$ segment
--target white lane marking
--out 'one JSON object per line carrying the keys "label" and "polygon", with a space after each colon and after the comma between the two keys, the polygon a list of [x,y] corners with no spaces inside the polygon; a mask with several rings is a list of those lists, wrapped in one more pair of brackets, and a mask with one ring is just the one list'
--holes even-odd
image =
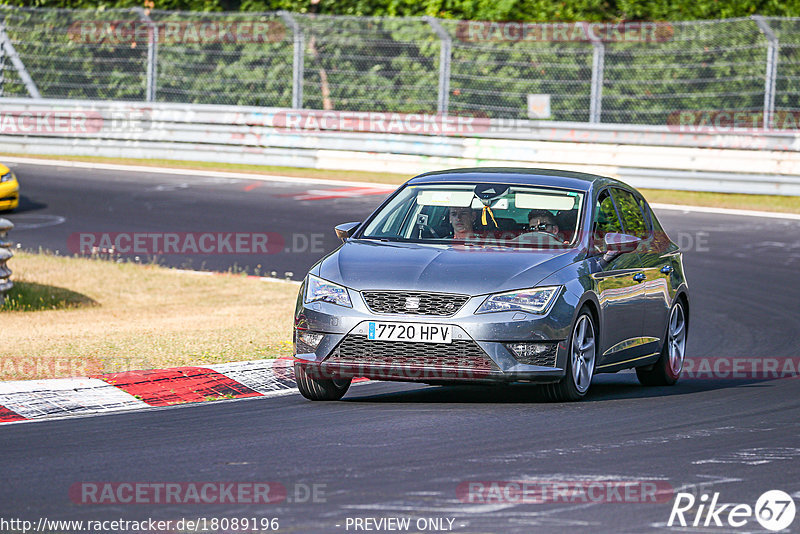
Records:
{"label": "white lane marking", "polygon": [[149,192],[153,191],[162,192],[167,192],[179,190],[184,189],[188,189],[191,185],[187,183],[175,183],[173,184],[160,184],[156,186],[145,189],[145,191]]}
{"label": "white lane marking", "polygon": [[[670,443],[678,440],[704,438],[711,437],[721,434],[748,432],[763,432],[763,429],[743,429],[733,426],[726,426],[706,429],[698,429],[685,432],[681,432],[644,438],[630,439],[604,445],[603,451],[628,447],[637,447]],[[590,444],[583,444],[575,446],[562,448],[542,449],[510,455],[504,455],[492,457],[486,457],[476,460],[482,463],[491,462],[506,462],[510,460],[525,459],[537,459],[548,456],[564,456],[597,451],[596,445]]]}
{"label": "white lane marking", "polygon": [[704,213],[725,215],[746,216],[752,217],[775,218],[793,220],[800,220],[800,214],[751,210],[694,206],[679,205],[655,203],[650,203],[651,207],[656,210],[669,210],[682,211],[688,213]]}
{"label": "white lane marking", "polygon": [[693,465],[712,464],[764,465],[780,460],[793,460],[800,457],[800,448],[782,447],[776,447],[772,448],[752,448],[740,450],[709,459],[693,461]]}
{"label": "white lane marking", "polygon": [[85,378],[65,378],[63,379],[53,379],[0,382],[0,404],[22,416],[30,419],[76,413],[108,412],[148,407],[147,404],[122,390],[99,379]]}
{"label": "white lane marking", "polygon": [[428,506],[410,505],[404,502],[398,503],[387,502],[385,503],[379,503],[359,505],[346,505],[342,506],[343,509],[364,510],[388,510],[414,512],[453,513],[478,514],[489,513],[515,507],[517,503],[495,503],[471,505],[439,506]]}
{"label": "white lane marking", "polygon": [[167,174],[197,178],[198,173],[202,173],[202,178],[224,178],[254,180],[300,184],[321,184],[355,186],[362,186],[367,185],[379,187],[384,186],[391,188],[397,188],[400,184],[389,184],[358,181],[334,180],[300,177],[293,177],[261,174],[203,170],[156,167],[115,164],[107,164],[61,160],[53,160],[0,156],[3,161],[34,165],[68,167],[98,170],[124,171],[129,172]]}
{"label": "white lane marking", "polygon": [[51,215],[19,214],[20,215],[12,214],[6,216],[14,225],[14,232],[22,230],[28,230],[58,225],[65,222],[66,218],[61,216]]}
{"label": "white lane marking", "polygon": [[[202,178],[224,178],[267,181],[300,184],[326,184],[330,185],[363,186],[368,185],[378,187],[397,188],[400,184],[311,178],[229,172],[142,166],[115,164],[107,164],[61,160],[51,160],[32,158],[0,156],[4,162],[29,164],[34,165],[70,167],[98,170],[105,170],[167,174],[197,177],[197,173],[202,173]],[[715,214],[732,215],[800,220],[800,214],[707,207],[654,203],[650,205],[655,209],[674,210]]]}

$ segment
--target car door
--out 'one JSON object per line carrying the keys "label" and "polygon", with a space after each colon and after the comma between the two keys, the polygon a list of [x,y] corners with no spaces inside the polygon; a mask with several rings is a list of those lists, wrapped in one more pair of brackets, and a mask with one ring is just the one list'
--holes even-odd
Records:
{"label": "car door", "polygon": [[[645,282],[647,299],[643,335],[652,340],[660,340],[664,336],[674,290],[673,286],[673,277],[681,267],[678,247],[672,243],[652,213],[645,200],[639,196],[634,195],[647,225],[647,234],[642,243],[641,261],[646,278]],[[657,351],[661,343],[655,343],[650,347],[653,352]]]}
{"label": "car door", "polygon": [[664,273],[658,272],[662,265],[662,260],[657,252],[657,241],[652,231],[651,224],[635,194],[631,191],[620,188],[612,188],[615,203],[619,211],[625,233],[641,239],[636,251],[642,270],[640,289],[643,293],[639,303],[639,309],[642,319],[642,332],[637,340],[627,343],[632,349],[628,357],[643,357],[651,355],[658,351],[661,333],[653,333],[652,322],[662,320],[656,317],[659,313],[659,300],[663,300],[659,293],[667,289],[665,285]]}
{"label": "car door", "polygon": [[642,309],[645,297],[645,290],[640,280],[644,277],[638,252],[622,253],[607,262],[602,259],[607,251],[604,242],[605,235],[610,232],[625,233],[613,196],[608,188],[599,193],[594,207],[593,240],[595,273],[592,275],[601,309],[600,356],[597,366],[600,369],[639,355],[638,344],[642,335],[643,321]]}

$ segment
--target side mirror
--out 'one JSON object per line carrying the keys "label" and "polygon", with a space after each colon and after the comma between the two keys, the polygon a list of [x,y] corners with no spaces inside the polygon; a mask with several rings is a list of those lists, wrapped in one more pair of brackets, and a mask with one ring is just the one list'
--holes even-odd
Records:
{"label": "side mirror", "polygon": [[350,222],[338,225],[334,228],[337,236],[344,242],[353,235],[360,225],[360,222]]}
{"label": "side mirror", "polygon": [[630,252],[636,250],[641,240],[640,238],[626,234],[610,232],[606,234],[604,240],[607,250],[613,252],[620,254]]}
{"label": "side mirror", "polygon": [[634,251],[638,246],[641,240],[640,238],[626,234],[609,232],[605,235],[604,242],[607,250],[600,260],[601,265],[605,268],[609,264],[621,254]]}

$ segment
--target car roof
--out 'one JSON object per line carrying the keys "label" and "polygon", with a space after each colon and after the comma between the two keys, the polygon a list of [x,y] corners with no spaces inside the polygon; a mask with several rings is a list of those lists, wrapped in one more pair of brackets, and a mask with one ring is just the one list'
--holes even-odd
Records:
{"label": "car roof", "polygon": [[480,167],[476,168],[464,168],[430,172],[418,175],[407,182],[411,185],[430,183],[461,182],[504,183],[528,185],[552,186],[583,191],[587,191],[605,185],[614,185],[632,189],[621,181],[615,179],[592,174],[562,170],[530,168],[494,167]]}

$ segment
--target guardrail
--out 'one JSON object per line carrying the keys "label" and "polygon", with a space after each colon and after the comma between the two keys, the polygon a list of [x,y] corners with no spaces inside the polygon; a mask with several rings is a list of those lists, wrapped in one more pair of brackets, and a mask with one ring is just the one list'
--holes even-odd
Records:
{"label": "guardrail", "polygon": [[6,219],[0,218],[0,307],[4,303],[6,294],[13,286],[13,284],[10,279],[12,272],[7,265],[8,260],[14,255],[11,249],[12,243],[7,240],[7,233],[14,228],[14,224]]}
{"label": "guardrail", "polygon": [[10,153],[71,155],[186,160],[349,170],[383,171],[410,174],[453,167],[502,166],[562,168],[617,177],[637,187],[742,193],[800,195],[800,134],[792,132],[760,131],[744,134],[707,131],[684,131],[671,127],[490,119],[470,116],[345,112],[231,106],[0,98],[0,146]]}

